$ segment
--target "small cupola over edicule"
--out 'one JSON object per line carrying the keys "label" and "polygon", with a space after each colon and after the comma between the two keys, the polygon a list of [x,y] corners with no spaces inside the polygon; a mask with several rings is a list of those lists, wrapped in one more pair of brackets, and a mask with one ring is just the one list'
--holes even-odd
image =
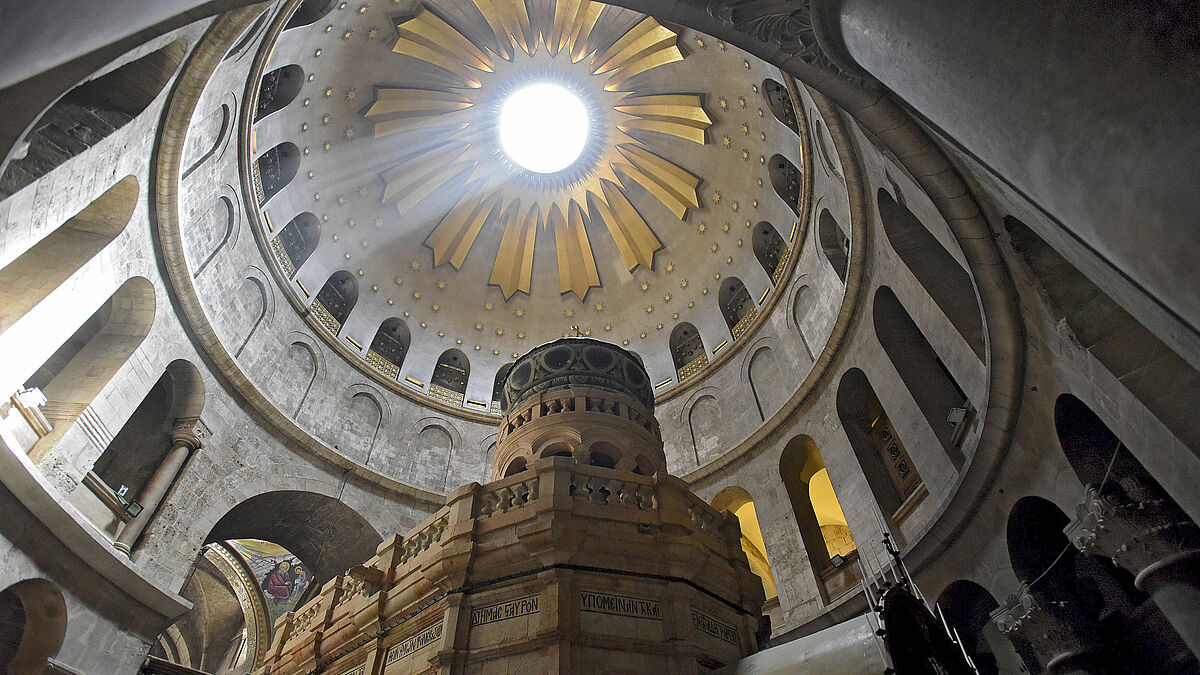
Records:
{"label": "small cupola over edicule", "polygon": [[579,463],[649,476],[666,470],[662,438],[654,413],[654,398],[648,375],[637,356],[613,344],[586,338],[565,338],[535,348],[515,362],[504,382],[501,397],[503,416],[492,473],[493,480],[516,474],[543,457],[558,456],[572,457]]}

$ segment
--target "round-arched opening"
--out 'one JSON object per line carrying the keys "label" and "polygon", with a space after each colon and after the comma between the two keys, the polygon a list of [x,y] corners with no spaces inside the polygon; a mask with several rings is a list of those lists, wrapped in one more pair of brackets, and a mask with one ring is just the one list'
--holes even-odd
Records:
{"label": "round-arched opening", "polygon": [[519,457],[510,462],[503,473],[504,478],[510,477],[527,469],[527,460],[523,457]]}
{"label": "round-arched opening", "polygon": [[65,637],[67,622],[67,610],[65,600],[57,585],[47,579],[27,579],[11,585],[0,592],[0,673],[30,673],[43,672],[48,660],[57,654]]}

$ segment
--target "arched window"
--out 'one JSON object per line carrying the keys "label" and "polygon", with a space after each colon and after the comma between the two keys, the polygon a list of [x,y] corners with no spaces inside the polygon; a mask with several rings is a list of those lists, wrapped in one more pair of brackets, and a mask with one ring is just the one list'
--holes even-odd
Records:
{"label": "arched window", "polygon": [[680,383],[700,371],[708,363],[705,349],[700,336],[694,325],[686,321],[677,325],[672,332],[669,339],[669,346]]}
{"label": "arched window", "polygon": [[712,507],[719,511],[730,511],[737,517],[741,532],[740,541],[752,571],[761,579],[765,597],[768,601],[777,597],[778,593],[766,550],[762,532],[753,500],[747,491],[739,487],[731,486],[723,489],[712,499]]}
{"label": "arched window", "polygon": [[289,278],[293,277],[315,250],[319,242],[322,229],[320,221],[312,212],[304,212],[290,220],[272,241],[272,250]]}
{"label": "arched window", "polygon": [[921,478],[864,372],[854,367],[844,374],[838,386],[836,406],[839,418],[879,507],[894,525],[903,520],[925,493]]}
{"label": "arched window", "polygon": [[723,316],[734,338],[737,339],[743,335],[757,314],[757,308],[743,282],[736,277],[728,277],[723,281],[718,294],[718,303]]}
{"label": "arched window", "polygon": [[397,317],[391,317],[382,322],[375,335],[366,356],[368,363],[381,372],[387,375],[392,379],[397,379],[406,354],[410,344],[410,332],[403,320]]}
{"label": "arched window", "polygon": [[1024,224],[1012,217],[1005,217],[1005,225],[1011,236],[1013,246],[1023,257],[1046,292],[1056,313],[1063,317],[1082,347],[1093,356],[1194,453],[1200,454],[1200,424],[1196,423],[1194,401],[1200,400],[1200,373],[1081,273]]}
{"label": "arched window", "polygon": [[325,16],[332,10],[337,0],[305,0],[298,7],[285,26],[285,30],[311,25]]}
{"label": "arched window", "polygon": [[286,107],[297,97],[304,83],[304,72],[298,65],[292,64],[274,70],[264,75],[260,83],[254,122],[260,121],[269,115]]}
{"label": "arched window", "polygon": [[827,209],[823,209],[818,221],[818,237],[820,245],[825,257],[840,279],[844,282],[848,273],[850,241],[840,225]]}
{"label": "arched window", "polygon": [[54,230],[0,270],[0,288],[4,289],[4,300],[0,305],[0,333],[8,328],[114,240],[124,229],[131,218],[139,196],[139,186],[136,177],[126,176],[98,197],[81,211]]}
{"label": "arched window", "polygon": [[756,258],[774,285],[778,284],[782,275],[790,251],[783,239],[771,224],[765,221],[759,223],[754,230],[752,238],[752,248]]}
{"label": "arched window", "polygon": [[857,558],[857,548],[815,442],[809,436],[798,436],[787,443],[780,459],[779,472],[787,492],[797,524],[824,602],[828,603],[832,599],[852,590],[861,577],[856,565],[851,565]]}
{"label": "arched window", "polygon": [[511,461],[504,471],[503,476],[505,478],[515,475],[526,470],[527,468],[527,460],[523,457],[517,457]]}
{"label": "arched window", "polygon": [[499,414],[502,412],[503,392],[506,379],[514,364],[515,363],[508,363],[499,368],[495,377],[492,393],[491,404],[490,408],[493,413]]}
{"label": "arched window", "polygon": [[358,296],[357,281],[350,272],[343,270],[331,275],[318,294],[311,308],[319,323],[331,333],[337,335],[357,302]]}
{"label": "arched window", "polygon": [[981,313],[970,278],[966,271],[907,207],[896,202],[888,192],[882,188],[877,193],[878,205],[885,234],[894,250],[980,359],[984,360],[984,343]]}
{"label": "arched window", "polygon": [[768,171],[772,186],[777,193],[796,215],[800,216],[800,199],[802,192],[802,172],[791,161],[781,155],[777,154],[771,157],[768,163]]}
{"label": "arched window", "polygon": [[873,317],[876,334],[883,348],[956,469],[960,469],[964,460],[960,447],[974,416],[974,409],[964,393],[892,290],[884,285],[876,291],[873,307]]}
{"label": "arched window", "polygon": [[300,162],[300,153],[296,145],[289,142],[284,142],[272,148],[260,156],[254,164],[253,179],[260,207],[277,194],[293,180],[298,171]]}
{"label": "arched window", "polygon": [[457,349],[449,349],[440,356],[435,366],[429,392],[433,398],[450,404],[459,406],[463,404],[470,373],[470,364],[465,354]]}
{"label": "arched window", "polygon": [[44,458],[142,342],[149,331],[155,315],[155,292],[153,284],[143,277],[134,277],[125,282],[25,383],[26,388],[36,387],[42,390],[48,400],[41,412],[53,428],[38,440],[29,453],[32,460],[36,462]]}
{"label": "arched window", "polygon": [[762,92],[770,110],[775,117],[791,129],[795,133],[799,134],[799,128],[792,99],[785,85],[775,80],[769,78],[762,81]]}
{"label": "arched window", "polygon": [[159,94],[176,71],[186,52],[186,42],[177,40],[160,49],[77,86],[61,98],[42,115],[25,138],[26,146],[23,153],[18,150],[0,180],[0,201],[45,175],[67,160],[84,152],[142,113]]}

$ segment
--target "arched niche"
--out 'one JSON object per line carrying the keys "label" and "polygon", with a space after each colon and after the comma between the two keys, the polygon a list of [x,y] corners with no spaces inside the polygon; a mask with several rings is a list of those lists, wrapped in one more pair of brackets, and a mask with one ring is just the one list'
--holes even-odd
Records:
{"label": "arched niche", "polygon": [[198,278],[224,248],[235,238],[240,218],[240,208],[234,204],[236,197],[228,194],[222,194],[213,204],[204,227],[197,234],[208,244],[209,252],[195,269],[192,278]]}
{"label": "arched niche", "polygon": [[505,381],[515,362],[503,365],[499,368],[494,379],[490,408],[491,412],[499,414],[501,411],[502,401],[502,397]]}
{"label": "arched niche", "polygon": [[831,483],[817,445],[809,436],[801,435],[790,440],[780,457],[779,474],[787,492],[794,516],[823,601],[828,604],[832,599],[852,590],[861,577],[856,565],[850,564],[857,560],[857,548],[850,533],[847,522]]}
{"label": "arched niche", "polygon": [[912,462],[902,442],[867,377],[861,370],[854,368],[844,372],[838,386],[836,404],[838,416],[874,497],[884,515],[895,525],[909,514],[926,492],[917,468]]}
{"label": "arched niche", "polygon": [[288,30],[313,24],[328,14],[336,4],[337,0],[304,0],[297,8],[283,30]]}
{"label": "arched niche", "polygon": [[515,457],[505,469],[502,476],[505,478],[515,475],[524,471],[528,468],[526,457]]}
{"label": "arched niche", "polygon": [[288,277],[291,279],[317,248],[320,241],[322,229],[320,218],[310,212],[303,212],[292,218],[272,241],[272,249]]}
{"label": "arched niche", "polygon": [[974,417],[974,408],[954,378],[892,290],[882,285],[875,293],[872,315],[876,334],[883,348],[941,445],[944,452],[956,469],[961,469],[964,459],[960,446]]}
{"label": "arched niche", "polygon": [[905,206],[899,203],[884,189],[880,188],[877,193],[877,201],[883,227],[889,242],[906,266],[954,326],[981,361],[985,359],[982,315],[971,280],[966,271],[917,217]]}
{"label": "arched niche", "polygon": [[1194,401],[1200,400],[1200,373],[1085,276],[1023,223],[1009,215],[1004,221],[1014,247],[1024,259],[1049,298],[1054,313],[1064,318],[1080,344],[1193,452],[1200,455],[1200,424],[1196,423]]}
{"label": "arched niche", "polygon": [[833,216],[828,209],[823,209],[818,220],[818,238],[820,246],[825,258],[840,279],[844,282],[848,272],[850,248],[850,241],[841,226]]}
{"label": "arched niche", "polygon": [[206,538],[205,543],[242,539],[256,539],[274,543],[288,550],[308,565],[317,586],[372,557],[382,538],[366,519],[344,502],[326,495],[306,491],[283,490],[263,493],[242,501],[227,512],[213,527]]}
{"label": "arched niche", "polygon": [[202,413],[205,400],[205,390],[201,376],[195,366],[186,360],[172,361],[93,464],[89,486],[94,492],[98,488],[117,495],[123,486],[128,488],[123,500],[145,502],[141,497],[142,491],[172,446],[172,432],[177,425],[182,424],[190,428]]}
{"label": "arched niche", "polygon": [[273,113],[281,110],[295,100],[303,86],[305,78],[304,70],[296,64],[290,64],[271,71],[263,76],[259,87],[254,122],[256,123]]}
{"label": "arched niche", "polygon": [[761,91],[768,106],[775,118],[790,128],[794,133],[799,134],[799,127],[792,99],[785,85],[771,78],[766,78],[761,85]]}
{"label": "arched niche", "polygon": [[318,293],[314,302],[312,308],[319,322],[332,334],[337,335],[346,321],[358,300],[358,290],[357,281],[350,272],[342,270],[332,274]]}
{"label": "arched niche", "polygon": [[459,406],[463,404],[470,373],[470,364],[465,354],[457,349],[449,349],[442,353],[436,363],[430,385],[430,395],[437,399],[450,404]]}
{"label": "arched niche", "polygon": [[730,486],[721,490],[712,500],[712,507],[719,511],[729,511],[737,517],[741,532],[740,543],[749,563],[751,570],[761,579],[765,597],[768,601],[778,596],[774,575],[772,571],[753,499],[747,491],[737,486]]}
{"label": "arched niche", "polygon": [[755,227],[752,237],[752,247],[755,257],[774,285],[778,284],[790,251],[787,245],[776,229],[768,222],[762,221]]}
{"label": "arched niche", "polygon": [[6,330],[114,240],[128,225],[137,203],[140,191],[137,179],[133,176],[126,176],[104,192],[78,213],[63,223],[7,265],[0,269],[0,286],[3,290],[4,300],[0,304],[0,332]]}
{"label": "arched niche", "polygon": [[0,201],[47,174],[67,160],[80,154],[101,141],[142,113],[166,86],[186,54],[186,43],[180,39],[109,72],[76,86],[45,111],[23,139],[27,146],[22,156],[13,158],[0,180]]}
{"label": "arched niche", "polygon": [[253,178],[260,207],[264,205],[275,195],[284,189],[295,177],[299,169],[301,155],[296,145],[289,142],[283,142],[271,148],[257,158],[253,168]]}
{"label": "arched niche", "polygon": [[802,192],[802,172],[790,160],[779,154],[775,154],[768,160],[768,172],[772,186],[781,199],[787,204],[793,213],[800,217],[800,199]]}
{"label": "arched niche", "polygon": [[382,322],[373,339],[367,354],[367,360],[372,366],[388,375],[393,379],[397,379],[410,345],[410,333],[404,321],[398,317],[391,317]]}
{"label": "arched niche", "polygon": [[744,334],[757,312],[755,303],[742,281],[736,277],[727,277],[721,284],[718,294],[718,302],[722,315],[734,338],[738,338]]}
{"label": "arched niche", "polygon": [[0,673],[44,673],[49,659],[57,655],[65,639],[67,624],[67,609],[64,596],[56,584],[46,579],[37,578],[19,581],[0,591]]}
{"label": "arched niche", "polygon": [[[207,140],[197,131],[193,136],[193,132],[190,128],[188,143],[193,145],[198,144],[205,148],[200,155],[188,163],[188,167],[181,176],[181,180],[185,180],[201,166],[218,153],[232,128],[233,113],[231,103],[222,103],[220,107],[214,110],[210,115],[210,120],[216,120],[215,124],[209,123],[205,131],[209,130],[213,131],[211,140]],[[184,156],[189,158],[195,154],[190,153]]]}
{"label": "arched niche", "polygon": [[707,363],[707,354],[698,331],[692,323],[682,322],[673,329],[669,338],[669,348],[677,374],[678,380],[681,382],[702,370]]}
{"label": "arched niche", "polygon": [[[949,584],[938,597],[936,604],[948,627],[956,632],[980,675],[999,675],[1003,673],[1029,673],[1025,659],[1012,642],[1001,633],[997,625],[991,620],[990,614],[1000,606],[991,593],[977,583],[967,580],[959,580]],[[1025,655],[1031,654],[1027,645],[1022,645]]]}
{"label": "arched niche", "polygon": [[238,39],[229,49],[223,59],[226,60],[239,55],[245,50],[263,28],[271,13],[269,10],[263,10],[255,21],[250,26],[246,28]]}
{"label": "arched niche", "polygon": [[140,345],[150,330],[155,314],[155,288],[145,277],[133,277],[120,286],[113,294],[25,383],[25,388],[40,387],[48,401],[41,411],[53,428],[40,438],[30,451],[30,457],[36,462],[45,457],[63,435]]}

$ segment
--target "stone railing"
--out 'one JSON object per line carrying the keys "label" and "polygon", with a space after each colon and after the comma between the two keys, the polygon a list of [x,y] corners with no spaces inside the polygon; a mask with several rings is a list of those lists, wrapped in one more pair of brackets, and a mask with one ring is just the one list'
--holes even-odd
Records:
{"label": "stone railing", "polygon": [[283,245],[278,236],[271,239],[271,248],[275,256],[277,261],[284,272],[286,277],[290,279],[295,273],[295,268]]}
{"label": "stone railing", "polygon": [[461,407],[464,402],[464,394],[449,389],[436,384],[431,383],[429,386],[429,396],[439,401],[455,406]]}
{"label": "stone railing", "polygon": [[397,379],[399,375],[399,367],[376,352],[372,349],[368,349],[366,353],[366,359],[367,363],[377,370],[393,379]]}
{"label": "stone railing", "polygon": [[324,306],[319,300],[314,300],[311,306],[311,311],[317,322],[334,336],[338,335],[342,325]]}
{"label": "stone railing", "polygon": [[511,511],[526,506],[538,498],[539,479],[537,475],[526,476],[527,472],[522,472],[516,476],[491,484],[497,486],[490,489],[482,488],[475,501],[475,518],[486,518]]}
{"label": "stone railing", "polygon": [[772,282],[777,288],[785,273],[791,250],[789,247],[784,247],[777,264],[772,274]]}
{"label": "stone railing", "polygon": [[503,441],[507,436],[525,424],[537,419],[563,413],[584,412],[606,414],[632,421],[640,426],[655,437],[660,439],[660,433],[657,421],[638,405],[630,405],[629,399],[607,394],[599,390],[588,390],[584,392],[569,390],[563,390],[548,393],[525,401],[522,408],[510,412],[501,426],[499,440]]}
{"label": "stone railing", "polygon": [[441,541],[442,535],[449,522],[448,516],[442,516],[419,531],[403,540],[399,561],[401,564],[406,563],[425,551],[435,544]]}
{"label": "stone railing", "polygon": [[744,335],[754,321],[758,313],[758,307],[753,307],[735,324],[731,331],[732,335],[735,340]]}
{"label": "stone railing", "polygon": [[574,499],[592,504],[609,505],[618,505],[651,511],[656,505],[654,479],[621,472],[622,476],[614,476],[612,470],[602,470],[607,475],[601,475],[594,468],[580,466],[570,474],[570,494]]}
{"label": "stone railing", "polygon": [[680,383],[700,372],[708,363],[707,354],[702,350],[698,356],[688,363],[677,369],[677,375]]}

